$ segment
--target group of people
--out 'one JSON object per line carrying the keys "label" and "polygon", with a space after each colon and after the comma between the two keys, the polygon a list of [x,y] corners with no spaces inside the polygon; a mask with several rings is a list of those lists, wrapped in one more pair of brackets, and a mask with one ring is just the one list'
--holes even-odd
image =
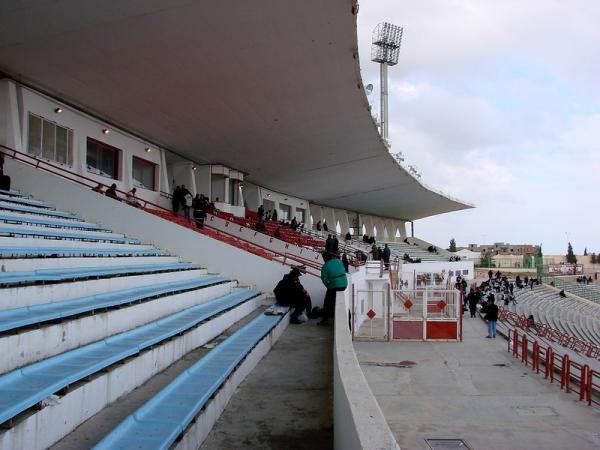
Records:
{"label": "group of people", "polygon": [[137,207],[141,207],[142,205],[139,201],[137,195],[137,188],[133,188],[127,192],[124,199],[120,198],[118,194],[117,187],[116,183],[112,183],[105,191],[104,188],[105,186],[101,183],[97,183],[97,185],[91,189],[93,191],[102,194],[106,195],[108,197],[118,201],[124,201],[131,206]]}
{"label": "group of people", "polygon": [[382,260],[384,263],[386,271],[389,269],[391,255],[391,251],[387,244],[382,248],[374,243],[371,248],[372,259],[376,261]]}
{"label": "group of people", "polygon": [[324,251],[322,255],[324,263],[321,269],[321,279],[326,289],[323,309],[313,308],[310,296],[300,282],[300,277],[304,272],[304,266],[294,266],[278,283],[274,290],[277,304],[293,308],[290,320],[291,324],[299,324],[314,318],[322,318],[318,325],[326,325],[335,316],[335,301],[337,292],[344,291],[348,284],[345,265],[336,254]]}
{"label": "group of people", "polygon": [[[265,213],[264,205],[260,205],[257,211],[258,220],[255,225],[255,229],[258,231],[265,232],[266,230],[266,221],[278,222],[278,215],[277,210],[270,210]],[[294,216],[291,221],[283,219],[279,220],[279,226],[274,233],[274,237],[281,238],[280,232],[282,227],[285,228],[289,228],[294,231],[298,231],[303,232],[305,224],[296,219]]]}

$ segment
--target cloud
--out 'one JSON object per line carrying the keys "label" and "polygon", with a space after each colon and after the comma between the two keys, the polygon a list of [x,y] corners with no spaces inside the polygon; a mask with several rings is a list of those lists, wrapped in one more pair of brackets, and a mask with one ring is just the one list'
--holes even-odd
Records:
{"label": "cloud", "polygon": [[416,234],[443,246],[453,236],[461,243],[480,241],[485,234],[487,241],[543,242],[547,252],[563,253],[568,233],[577,251],[586,247],[600,251],[600,236],[593,231],[600,220],[600,198],[597,194],[600,176],[600,85],[596,80],[600,69],[600,52],[594,51],[600,41],[600,2],[589,0],[562,1],[548,0],[542,4],[532,0],[480,0],[425,0],[418,2],[382,0],[361,5],[359,16],[359,44],[363,81],[374,84],[373,110],[377,111],[378,65],[369,61],[372,29],[383,20],[405,27],[399,65],[390,68],[390,134],[394,152],[403,151],[407,163],[418,166],[426,183],[451,195],[476,203],[476,210],[453,213],[418,221]]}

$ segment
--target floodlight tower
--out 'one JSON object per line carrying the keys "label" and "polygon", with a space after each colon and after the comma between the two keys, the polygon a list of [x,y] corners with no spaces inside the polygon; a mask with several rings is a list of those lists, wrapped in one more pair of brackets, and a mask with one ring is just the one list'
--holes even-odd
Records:
{"label": "floodlight tower", "polygon": [[388,143],[388,66],[396,65],[398,61],[401,42],[403,32],[403,28],[386,22],[382,22],[373,30],[371,60],[380,64],[380,85],[381,89],[380,98],[380,107],[381,135],[385,142]]}

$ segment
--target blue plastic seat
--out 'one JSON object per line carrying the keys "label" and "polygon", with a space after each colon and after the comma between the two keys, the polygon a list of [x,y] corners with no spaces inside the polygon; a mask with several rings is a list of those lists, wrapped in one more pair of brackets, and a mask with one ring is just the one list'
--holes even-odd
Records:
{"label": "blue plastic seat", "polygon": [[108,277],[122,275],[137,275],[151,273],[171,271],[188,270],[198,268],[198,266],[189,263],[177,262],[178,263],[116,266],[87,267],[77,268],[47,269],[40,269],[33,271],[16,271],[0,272],[0,286],[7,286],[28,283],[55,282],[80,279],[102,277]]}
{"label": "blue plastic seat", "polygon": [[0,225],[0,235],[38,236],[42,237],[60,239],[69,239],[91,241],[108,242],[130,244],[138,244],[141,242],[137,239],[133,239],[117,236],[107,236],[90,233],[86,234],[49,228],[40,227],[37,229],[30,229]]}
{"label": "blue plastic seat", "polygon": [[64,212],[40,208],[36,208],[32,207],[17,205],[18,204],[2,201],[0,201],[0,210],[7,210],[48,216],[59,217],[74,220],[83,221],[82,219],[73,214]]}
{"label": "blue plastic seat", "polygon": [[112,249],[90,248],[60,247],[0,247],[0,258],[15,258],[48,257],[107,257],[130,256],[168,256],[167,252],[156,249]]}
{"label": "blue plastic seat", "polygon": [[283,316],[269,316],[262,314],[221,343],[195,364],[181,374],[143,406],[126,418],[123,422],[96,445],[93,450],[134,449],[146,448],[168,450],[175,441],[245,357],[281,320]]}
{"label": "blue plastic seat", "polygon": [[78,381],[146,348],[187,330],[210,318],[257,296],[257,292],[250,290],[242,290],[196,306],[143,326],[79,348],[8,373],[0,377],[0,425],[65,387]]}
{"label": "blue plastic seat", "polygon": [[32,216],[16,213],[13,214],[9,213],[0,213],[0,221],[8,223],[15,223],[41,225],[51,227],[65,228],[87,230],[103,232],[112,232],[109,229],[103,228],[98,225],[75,221],[53,219],[36,216]]}
{"label": "blue plastic seat", "polygon": [[0,201],[10,202],[19,204],[32,206],[45,209],[55,209],[54,206],[41,201],[26,197],[10,195],[7,195],[0,193]]}

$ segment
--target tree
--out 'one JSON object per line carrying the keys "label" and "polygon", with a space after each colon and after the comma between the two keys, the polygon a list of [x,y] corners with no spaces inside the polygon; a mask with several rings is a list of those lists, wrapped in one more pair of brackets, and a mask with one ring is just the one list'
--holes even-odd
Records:
{"label": "tree", "polygon": [[493,267],[492,262],[492,256],[491,252],[487,252],[481,256],[480,259],[479,267],[484,267],[488,268],[489,267]]}
{"label": "tree", "polygon": [[584,250],[584,252],[583,256],[588,256],[587,250],[587,246]]}
{"label": "tree", "polygon": [[454,238],[453,237],[450,241],[450,245],[449,246],[448,251],[452,252],[456,252],[457,250],[456,246],[456,242]]}
{"label": "tree", "polygon": [[573,249],[571,244],[569,241],[568,245],[568,249],[566,257],[567,263],[577,264],[577,259],[573,251]]}

